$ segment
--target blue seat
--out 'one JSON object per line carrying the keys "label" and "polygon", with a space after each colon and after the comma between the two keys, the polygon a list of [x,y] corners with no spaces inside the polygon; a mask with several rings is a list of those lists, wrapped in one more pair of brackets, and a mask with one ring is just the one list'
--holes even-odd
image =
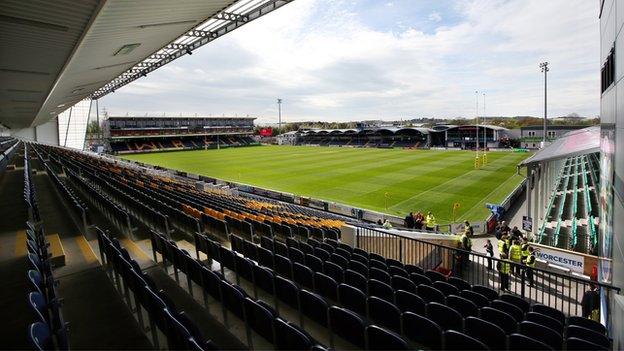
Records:
{"label": "blue seat", "polygon": [[355,312],[363,316],[366,316],[367,310],[366,299],[366,295],[364,292],[357,288],[347,284],[340,284],[338,287],[338,301],[343,307]]}
{"label": "blue seat", "polygon": [[337,293],[338,283],[334,279],[330,277],[325,274],[319,272],[315,272],[314,277],[314,282],[315,290],[322,296],[333,301],[337,301]]}
{"label": "blue seat", "polygon": [[318,247],[315,247],[314,250],[314,256],[315,256],[321,260],[323,262],[327,262],[329,259],[331,255],[330,253],[322,248]]}
{"label": "blue seat", "polygon": [[275,348],[278,350],[307,350],[311,348],[313,344],[312,338],[306,333],[295,325],[280,318],[275,318],[274,322],[275,334]]}
{"label": "blue seat", "polygon": [[298,297],[299,289],[294,282],[283,277],[279,276],[275,276],[275,284],[276,294],[278,299],[283,302],[287,305],[296,309],[299,309],[299,304]]}
{"label": "blue seat", "polygon": [[53,345],[52,340],[51,333],[48,325],[42,322],[35,322],[30,325],[28,331],[28,338],[33,349],[38,350],[49,350],[53,349]]}
{"label": "blue seat", "polygon": [[274,342],[273,322],[276,316],[274,312],[250,298],[245,298],[244,303],[246,322],[252,330],[265,339],[272,343]]}
{"label": "blue seat", "polygon": [[263,247],[259,247],[258,250],[258,261],[259,265],[273,269],[274,267],[274,256],[273,252]]}
{"label": "blue seat", "polygon": [[167,320],[167,328],[166,332],[168,348],[172,350],[188,349],[190,345],[189,344],[189,340],[192,339],[192,336],[188,329],[181,323],[175,317],[170,311],[165,309],[164,312],[165,319]]}
{"label": "blue seat", "polygon": [[367,313],[369,320],[376,324],[380,325],[393,331],[399,333],[401,332],[401,312],[394,304],[380,298],[372,296],[367,299]]}
{"label": "blue seat", "polygon": [[446,303],[448,306],[454,309],[460,313],[464,318],[471,316],[475,316],[475,317],[479,315],[479,310],[478,306],[471,301],[462,297],[454,295],[449,295],[451,296],[447,296]]}
{"label": "blue seat", "polygon": [[300,250],[292,246],[288,249],[290,261],[294,263],[292,264],[296,263],[305,264],[305,253]]}
{"label": "blue seat", "polygon": [[410,350],[408,343],[397,333],[372,324],[366,328],[367,350]]}
{"label": "blue seat", "polygon": [[244,240],[243,246],[243,250],[244,256],[254,261],[258,261],[258,246],[253,243],[247,240]]}
{"label": "blue seat", "polygon": [[417,289],[417,287],[410,279],[403,276],[400,276],[396,275],[392,277],[392,287],[396,290],[402,290],[407,291],[411,293],[416,293]]}
{"label": "blue seat", "polygon": [[342,338],[360,348],[365,348],[365,322],[358,314],[343,308],[335,306],[331,306],[328,313],[329,319],[329,329],[331,332],[331,347],[333,347],[333,336],[334,334]]}
{"label": "blue seat", "polygon": [[[337,247],[335,253],[343,257],[348,261],[350,260],[352,253],[348,250],[347,250],[343,247]],[[343,245],[345,244],[340,244]]]}
{"label": "blue seat", "polygon": [[256,286],[269,294],[273,294],[275,289],[274,284],[275,277],[273,272],[271,269],[263,267],[258,265],[254,265],[253,267],[254,281]]}
{"label": "blue seat", "polygon": [[480,285],[473,285],[472,290],[473,291],[480,294],[484,296],[490,301],[491,301],[495,300],[499,298],[499,295],[497,291],[488,287],[487,287]]}
{"label": "blue seat", "polygon": [[346,258],[338,254],[334,253],[330,255],[330,261],[328,262],[331,262],[341,267],[343,270],[347,268],[349,264],[349,260]]}
{"label": "blue seat", "polygon": [[500,310],[489,307],[484,307],[480,309],[480,318],[481,318],[495,324],[505,331],[506,334],[516,333],[517,329],[517,321],[510,315]]}
{"label": "blue seat", "polygon": [[235,266],[235,253],[226,248],[222,246],[221,246],[219,250],[220,259],[220,263],[223,270],[223,267],[227,268],[233,271],[235,271],[236,267]]}
{"label": "blue seat", "polygon": [[590,329],[579,326],[573,325],[569,325],[566,330],[567,338],[573,337],[585,340],[599,345],[603,347],[610,348],[610,342],[607,336]]}
{"label": "blue seat", "polygon": [[392,284],[392,278],[388,272],[384,270],[377,268],[373,267],[369,269],[369,279],[374,279],[383,282],[387,284]]}
{"label": "blue seat", "polygon": [[314,288],[314,272],[308,267],[295,261],[293,265],[293,279],[296,283],[305,288],[312,289]]}
{"label": "blue seat", "polygon": [[288,249],[287,245],[278,240],[273,239],[273,253],[276,255],[280,255],[286,257],[288,256]]}
{"label": "blue seat", "polygon": [[438,324],[443,330],[453,330],[461,332],[463,331],[463,319],[460,313],[450,307],[436,302],[432,302],[427,305],[427,317]]}
{"label": "blue seat", "polygon": [[521,351],[527,350],[536,351],[541,351],[548,350],[546,351],[555,350],[543,343],[535,339],[521,334],[514,333],[510,335],[509,334],[508,350]]}
{"label": "blue seat", "polygon": [[33,311],[37,316],[40,322],[49,323],[49,316],[47,304],[44,297],[41,293],[37,292],[32,292],[28,294],[28,300],[31,307]]}
{"label": "blue seat", "polygon": [[270,251],[271,252],[275,251],[274,250],[274,239],[266,236],[261,236],[260,239],[260,243],[261,247]]}
{"label": "blue seat", "polygon": [[305,261],[305,265],[310,268],[313,272],[323,272],[323,260],[315,256],[310,254],[306,254]]}
{"label": "blue seat", "polygon": [[333,262],[325,262],[324,267],[324,273],[328,276],[334,279],[339,284],[343,282],[344,280],[344,275],[343,268],[337,264]]}
{"label": "blue seat", "polygon": [[601,334],[606,334],[606,327],[600,323],[590,319],[578,316],[570,316],[568,319],[568,325],[573,325],[583,327],[594,331]]}
{"label": "blue seat", "polygon": [[326,251],[331,254],[334,253],[335,249],[336,249],[335,246],[328,244],[330,243],[325,242],[321,242],[319,246],[322,249]]}
{"label": "blue seat", "polygon": [[443,333],[444,340],[445,350],[456,350],[460,351],[467,350],[483,350],[485,351],[489,349],[485,344],[478,340],[472,337],[460,332],[454,330],[450,330]]}
{"label": "blue seat", "polygon": [[366,277],[368,277],[369,271],[368,266],[360,262],[353,260],[352,259],[349,263],[348,269],[355,271],[361,274]]}
{"label": "blue seat", "polygon": [[394,289],[389,285],[383,282],[379,281],[375,279],[368,279],[368,296],[375,296],[383,299],[389,302],[394,303]]}
{"label": "blue seat", "polygon": [[502,350],[506,349],[506,343],[507,337],[505,331],[495,324],[480,318],[474,317],[467,317],[464,321],[464,330],[465,334],[469,335],[483,343],[493,350]]}
{"label": "blue seat", "polygon": [[220,280],[221,288],[223,298],[223,302],[228,310],[232,313],[239,318],[244,320],[244,301],[247,296],[244,291],[237,286],[231,284],[224,280]]}
{"label": "blue seat", "polygon": [[417,294],[422,298],[428,303],[433,302],[437,302],[443,304],[445,303],[445,295],[439,290],[431,286],[422,284],[417,287]]}
{"label": "blue seat", "polygon": [[529,321],[524,321],[519,323],[519,333],[537,340],[542,342],[548,345],[557,350],[562,348],[563,340],[561,334],[549,328],[539,324]]}
{"label": "blue seat", "polygon": [[310,244],[303,242],[299,242],[299,246],[298,247],[305,255],[310,254],[312,255],[314,251],[314,249]]}
{"label": "blue seat", "polygon": [[349,269],[345,271],[345,278],[344,282],[349,285],[353,286],[359,289],[364,292],[367,292],[368,286],[367,277],[361,274],[356,272]]}
{"label": "blue seat", "polygon": [[[237,274],[242,278],[250,282],[253,282],[253,269],[254,263],[249,259],[241,256],[235,255],[236,270]],[[196,264],[200,264],[196,261],[192,259],[187,265],[190,273],[195,271],[197,267]]]}
{"label": "blue seat", "polygon": [[323,326],[327,326],[327,311],[329,307],[326,301],[319,295],[309,291],[302,289],[299,293],[301,308],[301,313],[308,318],[317,323]]}
{"label": "blue seat", "polygon": [[275,272],[279,275],[283,277],[285,277],[289,279],[292,279],[292,264],[290,260],[286,257],[278,254],[274,255]]}
{"label": "blue seat", "polygon": [[43,295],[45,295],[45,289],[43,280],[41,275],[39,271],[33,270],[29,270],[27,273],[28,278],[32,285],[34,289],[38,292]]}
{"label": "blue seat", "polygon": [[435,322],[424,316],[409,312],[404,312],[402,315],[402,327],[403,335],[408,339],[418,344],[423,347],[437,350],[441,349],[442,341],[442,330]]}

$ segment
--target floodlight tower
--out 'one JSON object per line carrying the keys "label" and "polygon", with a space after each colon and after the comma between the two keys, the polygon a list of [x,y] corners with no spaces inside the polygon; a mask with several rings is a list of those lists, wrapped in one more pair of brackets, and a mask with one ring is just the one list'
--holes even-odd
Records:
{"label": "floodlight tower", "polygon": [[483,141],[483,145],[484,149],[482,158],[483,160],[482,164],[485,165],[487,162],[487,129],[485,126],[486,111],[485,102],[485,92],[483,92],[483,108],[484,124]]}
{"label": "floodlight tower", "polygon": [[548,62],[544,62],[540,63],[541,72],[544,73],[544,110],[543,133],[543,138],[542,147],[546,147],[547,135],[547,81],[547,74],[549,71]]}
{"label": "floodlight tower", "polygon": [[475,164],[475,168],[479,168],[480,161],[479,158],[479,122],[478,118],[479,110],[478,106],[479,96],[479,92],[475,90],[476,104],[476,145]]}
{"label": "floodlight tower", "polygon": [[277,99],[278,109],[278,133],[281,133],[281,109],[282,99],[280,98]]}

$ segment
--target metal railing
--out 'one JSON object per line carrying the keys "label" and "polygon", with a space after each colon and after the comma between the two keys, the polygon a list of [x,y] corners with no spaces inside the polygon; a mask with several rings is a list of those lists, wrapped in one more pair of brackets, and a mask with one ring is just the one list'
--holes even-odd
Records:
{"label": "metal railing", "polygon": [[[472,285],[482,285],[493,289],[502,292],[500,275],[497,269],[500,259],[472,251],[466,251],[458,248],[413,238],[372,228],[362,227],[356,227],[356,235],[355,246],[364,250],[397,260],[405,264],[410,264],[419,266],[425,270],[438,270],[449,275],[460,277]],[[510,266],[509,283],[509,289],[505,292],[519,296],[532,303],[543,304],[557,309],[569,316],[583,316],[582,301],[584,293],[589,290],[592,285],[597,287],[604,292],[606,296],[613,294],[619,294],[621,288],[585,279],[575,276],[537,268],[529,268],[525,265],[502,260]]]}

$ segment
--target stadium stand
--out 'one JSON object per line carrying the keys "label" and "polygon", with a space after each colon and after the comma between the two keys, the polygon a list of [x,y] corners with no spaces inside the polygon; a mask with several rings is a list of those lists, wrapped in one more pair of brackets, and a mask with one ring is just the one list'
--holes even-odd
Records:
{"label": "stadium stand", "polygon": [[[336,219],[312,216],[282,204],[198,189],[191,183],[142,171],[128,164],[62,148],[26,143],[24,147],[24,195],[30,215],[27,232],[30,267],[27,274],[35,284],[27,300],[41,316],[30,324],[29,333],[33,347],[41,349],[67,349],[80,334],[69,333],[54,281],[58,267],[52,266],[32,178],[31,156],[36,162],[39,174],[45,174],[67,209],[67,219],[76,219],[77,229],[95,233],[100,260],[108,281],[136,323],[134,328],[155,348],[197,350],[240,348],[291,350],[360,349],[376,350],[421,349],[518,349],[517,342],[543,349],[574,349],[588,347],[597,350],[608,349],[611,345],[604,326],[584,318],[566,315],[557,309],[472,283],[457,276],[448,276],[424,266],[410,264],[341,242],[341,222]],[[206,333],[206,318],[218,320],[218,327]],[[151,257],[143,255],[137,245],[152,253]],[[237,342],[219,334],[232,335]]]}
{"label": "stadium stand", "polygon": [[259,144],[250,137],[254,131],[253,118],[242,117],[110,117],[104,122],[104,133],[108,140],[111,152],[115,154],[145,152],[204,149],[255,145]]}
{"label": "stadium stand", "polygon": [[546,211],[546,217],[538,233],[537,242],[544,244],[585,253],[592,253],[596,247],[597,240],[598,199],[597,194],[599,171],[596,154],[590,154],[566,158],[561,164],[556,181],[557,185],[550,194]]}

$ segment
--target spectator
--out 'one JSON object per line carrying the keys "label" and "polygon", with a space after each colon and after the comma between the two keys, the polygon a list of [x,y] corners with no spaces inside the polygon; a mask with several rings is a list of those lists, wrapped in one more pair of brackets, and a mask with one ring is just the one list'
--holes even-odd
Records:
{"label": "spectator", "polygon": [[423,215],[420,211],[416,213],[415,217],[415,221],[414,225],[415,229],[421,230],[423,227],[424,216]]}
{"label": "spectator", "polygon": [[378,219],[377,224],[381,226],[382,225],[383,225],[382,219]]}
{"label": "spectator", "polygon": [[431,231],[433,231],[435,228],[436,223],[435,218],[432,213],[431,211],[428,211],[425,222],[426,222],[426,230]]}
{"label": "spectator", "polygon": [[500,282],[500,290],[505,291],[505,290],[509,290],[509,280],[510,266],[509,262],[506,257],[508,257],[506,253],[502,253],[501,255],[501,259],[497,264],[497,268],[499,272]]}
{"label": "spectator", "polygon": [[533,270],[536,261],[535,252],[534,248],[529,246],[528,249],[529,254],[526,258],[525,263],[526,268],[525,271],[525,275],[526,279],[528,282],[530,287],[533,287]]}
{"label": "spectator", "polygon": [[392,225],[388,219],[386,219],[383,224],[383,227],[386,229],[391,229],[392,227]]}
{"label": "spectator", "polygon": [[404,222],[404,224],[406,228],[413,229],[415,224],[414,216],[412,212],[411,212],[405,217]]}
{"label": "spectator", "polygon": [[495,232],[496,237],[499,241],[503,233],[511,231],[510,230],[510,229],[506,222],[507,221],[501,221],[498,225]]}
{"label": "spectator", "polygon": [[492,270],[492,259],[491,259],[494,255],[493,246],[490,240],[488,238],[484,247],[488,256],[488,265],[487,269],[490,270]]}
{"label": "spectator", "polygon": [[599,311],[600,307],[600,298],[598,288],[594,284],[590,284],[590,289],[584,293],[581,304],[582,304],[582,313],[583,317],[598,321],[600,320],[600,315]]}
{"label": "spectator", "polygon": [[517,225],[516,227],[515,225],[511,231],[511,236],[512,240],[518,240],[522,238],[523,237],[522,232],[518,229]]}

